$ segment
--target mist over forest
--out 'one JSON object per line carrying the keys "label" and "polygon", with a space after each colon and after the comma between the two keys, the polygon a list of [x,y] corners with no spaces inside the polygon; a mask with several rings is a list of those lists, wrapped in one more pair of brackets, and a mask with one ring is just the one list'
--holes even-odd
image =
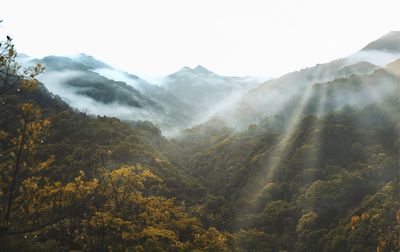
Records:
{"label": "mist over forest", "polygon": [[[230,251],[243,252],[377,251],[400,251],[400,135],[400,31],[391,31],[347,56],[270,78],[222,75],[201,65],[194,67],[185,66],[165,76],[154,78],[122,70],[85,53],[72,56],[49,55],[37,58],[21,53],[12,37],[3,35],[0,28],[0,197],[0,242],[2,251]],[[265,76],[274,76],[266,71]]]}

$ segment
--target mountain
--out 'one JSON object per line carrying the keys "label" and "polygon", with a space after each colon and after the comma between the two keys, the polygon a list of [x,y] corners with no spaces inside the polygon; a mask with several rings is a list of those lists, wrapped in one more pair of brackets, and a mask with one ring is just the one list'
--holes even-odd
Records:
{"label": "mountain", "polygon": [[393,31],[376,40],[370,43],[361,50],[365,50],[363,51],[371,50],[384,51],[396,53],[400,53],[400,42],[399,44],[400,38],[400,31]]}
{"label": "mountain", "polygon": [[[384,43],[378,48],[364,49],[348,57],[287,74],[278,78],[267,81],[245,94],[238,102],[205,122],[184,131],[174,142],[163,149],[163,153],[177,166],[199,180],[213,197],[209,202],[207,212],[210,217],[207,221],[222,229],[233,230],[236,251],[379,251],[390,250],[397,251],[399,247],[397,234],[400,230],[399,164],[400,79],[399,75],[400,57],[392,51],[392,43]],[[368,60],[370,56],[384,56],[384,58]],[[386,37],[376,41],[387,41]],[[394,42],[400,44],[400,39]]]}
{"label": "mountain", "polygon": [[164,87],[149,83],[148,82],[133,74],[111,68],[100,68],[93,70],[97,73],[109,79],[126,83],[154,101],[158,101],[156,102],[163,107],[166,117],[172,119],[168,127],[170,131],[191,126],[195,119],[194,116],[194,112],[189,105],[180,100],[174,93],[167,90]]}
{"label": "mountain", "polygon": [[51,92],[66,100],[70,105],[78,109],[84,109],[94,114],[114,116],[126,120],[147,120],[155,123],[161,127],[167,134],[175,132],[206,120],[215,113],[229,106],[246,92],[257,84],[259,80],[249,77],[243,77],[220,76],[199,65],[193,69],[185,67],[173,74],[169,75],[158,85],[150,83],[133,74],[116,69],[86,54],[82,54],[73,57],[48,56],[41,59],[31,60],[30,64],[41,63],[46,67],[46,72],[38,79],[43,82]]}
{"label": "mountain", "polygon": [[391,62],[392,62],[400,57],[400,47],[399,43],[400,39],[400,31],[393,31],[370,43],[361,50],[347,57],[347,60],[352,63],[355,63],[361,61],[366,61],[371,63],[382,67],[386,65]]}
{"label": "mountain", "polygon": [[[31,59],[30,63],[33,64],[41,63],[41,64],[45,65],[47,70],[50,71],[76,70],[93,70],[99,68],[112,68],[103,62],[98,60],[91,56],[82,53],[74,57],[51,56],[47,56],[41,59]],[[23,58],[27,58],[26,54]]]}
{"label": "mountain", "polygon": [[201,122],[205,120],[215,113],[231,105],[237,100],[246,92],[258,84],[258,80],[251,77],[245,77],[223,76],[216,74],[200,65],[192,69],[189,67],[184,67],[178,71],[172,74],[167,76],[163,82],[163,88],[173,94],[196,113],[196,121]]}
{"label": "mountain", "polygon": [[338,76],[349,76],[355,74],[363,74],[370,73],[377,69],[379,67],[377,66],[365,61],[361,61],[351,65],[345,66],[338,70]]}
{"label": "mountain", "polygon": [[[399,251],[400,215],[399,178],[400,58],[385,48],[393,48],[386,43],[378,49],[364,49],[348,57],[287,74],[265,82],[241,96],[253,85],[251,78],[220,76],[201,66],[195,68],[185,67],[168,77],[160,86],[150,84],[138,76],[115,69],[86,55],[70,58],[52,56],[30,62],[47,64],[47,72],[40,77],[44,84],[26,85],[29,81],[16,81],[11,88],[0,93],[0,170],[2,175],[0,201],[1,214],[0,242],[4,251],[106,251],[111,248],[120,251],[258,251],[262,252],[279,251]],[[203,122],[167,138],[163,136],[164,130],[150,122],[136,121],[141,118],[163,123],[160,127],[184,127],[215,111],[220,111]],[[76,107],[89,106],[97,114],[115,115],[126,120],[108,116],[96,116],[71,108],[66,102]],[[4,77],[8,68],[0,61],[0,76]],[[385,56],[383,59],[369,61],[366,55]],[[0,78],[0,86],[10,79]]]}
{"label": "mountain", "polygon": [[[48,69],[40,78],[51,92],[60,96],[75,108],[88,110],[94,114],[115,116],[125,120],[147,120],[155,123],[167,132],[176,132],[182,129],[191,127],[195,124],[205,122],[213,116],[220,116],[229,124],[239,129],[246,129],[249,124],[256,123],[266,117],[280,116],[289,122],[305,113],[322,114],[332,110],[355,104],[359,101],[363,106],[377,101],[387,95],[395,93],[398,85],[396,75],[388,64],[400,58],[400,54],[396,54],[396,47],[399,43],[399,32],[392,32],[366,46],[358,52],[348,57],[296,71],[260,84],[255,78],[247,77],[221,76],[200,65],[194,68],[184,67],[178,71],[165,77],[158,85],[151,84],[136,75],[115,69],[104,63],[88,55],[82,54],[71,58],[65,57],[50,56],[31,62],[44,64]],[[382,86],[372,85],[371,80],[381,79]],[[367,95],[374,98],[362,100]],[[327,108],[322,108],[320,104],[326,104]],[[294,125],[288,125],[289,129]]]}
{"label": "mountain", "polygon": [[110,66],[103,62],[98,60],[91,56],[83,53],[82,53],[77,56],[73,58],[75,60],[91,69],[106,68],[111,68]]}
{"label": "mountain", "polygon": [[47,56],[41,59],[35,59],[31,60],[32,65],[33,64],[37,64],[38,63],[42,64],[46,67],[47,71],[54,71],[73,70],[79,70],[83,71],[91,69],[90,66],[88,66],[79,61],[75,60],[72,59],[68,57],[54,56]]}
{"label": "mountain", "polygon": [[388,71],[399,77],[400,77],[400,59],[397,60],[387,65],[386,68]]}
{"label": "mountain", "polygon": [[90,56],[83,54],[73,57],[48,56],[41,59],[33,59],[29,64],[40,63],[46,67],[46,71],[39,78],[52,93],[59,96],[74,108],[87,111],[92,114],[114,116],[126,120],[146,120],[155,123],[167,131],[172,129],[186,127],[190,125],[191,119],[188,115],[190,113],[181,108],[185,107],[171,94],[158,87],[147,82],[134,75],[119,71],[114,69],[108,65]]}
{"label": "mountain", "polygon": [[[245,94],[240,101],[230,108],[221,113],[228,123],[236,126],[240,128],[245,128],[250,124],[258,122],[262,117],[272,117],[279,115],[288,118],[295,116],[300,116],[306,112],[310,104],[314,104],[315,108],[317,105],[322,96],[327,101],[320,101],[331,104],[328,110],[314,109],[314,113],[324,113],[332,110],[339,109],[347,105],[354,104],[355,100],[360,101],[362,106],[379,101],[375,99],[364,99],[367,92],[372,96],[382,98],[383,92],[386,95],[396,94],[400,84],[398,78],[388,73],[385,69],[385,65],[390,62],[400,58],[400,54],[388,54],[389,49],[392,49],[396,41],[400,45],[400,38],[397,32],[392,32],[382,38],[375,41],[375,44],[382,44],[379,48],[387,57],[380,63],[386,63],[383,65],[375,65],[371,62],[376,62],[376,58],[369,62],[367,55],[369,49],[363,49],[357,57],[353,55],[327,63],[318,65],[287,74],[278,78],[267,81]],[[343,99],[339,99],[339,90],[336,99],[330,92],[328,96],[322,92],[317,90],[336,90],[336,85],[340,91],[344,89],[340,87],[347,87],[343,95]],[[371,87],[371,79],[375,82]],[[383,45],[389,46],[386,49]]]}

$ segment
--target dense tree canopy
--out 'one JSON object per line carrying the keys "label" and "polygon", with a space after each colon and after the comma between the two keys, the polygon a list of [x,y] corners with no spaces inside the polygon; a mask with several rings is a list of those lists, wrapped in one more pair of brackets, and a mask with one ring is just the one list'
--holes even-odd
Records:
{"label": "dense tree canopy", "polygon": [[[399,149],[399,99],[389,99],[364,107],[349,106],[321,115],[311,113],[300,116],[289,133],[284,129],[288,122],[287,116],[264,117],[248,126],[247,130],[238,131],[217,118],[186,130],[177,139],[165,139],[158,128],[150,122],[131,122],[109,117],[91,115],[70,108],[58,97],[51,94],[34,78],[44,69],[40,66],[23,70],[16,61],[16,53],[10,37],[1,43],[0,66],[0,243],[3,251],[241,251],[396,251],[400,250]],[[307,111],[317,111],[312,106],[318,103],[312,97]]]}

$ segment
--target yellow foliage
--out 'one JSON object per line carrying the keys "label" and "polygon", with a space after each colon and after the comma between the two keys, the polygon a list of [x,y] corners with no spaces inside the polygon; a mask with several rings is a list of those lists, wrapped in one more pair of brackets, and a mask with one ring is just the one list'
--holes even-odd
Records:
{"label": "yellow foliage", "polygon": [[51,155],[47,160],[38,164],[38,169],[40,170],[49,168],[52,163],[53,163],[55,159],[54,155]]}
{"label": "yellow foliage", "polygon": [[13,47],[10,47],[8,50],[8,57],[11,58],[15,55],[15,51]]}
{"label": "yellow foliage", "polygon": [[298,232],[302,231],[303,229],[308,227],[308,226],[313,224],[318,217],[318,214],[313,211],[311,211],[307,213],[302,215],[302,216],[299,220],[296,229],[297,233]]}
{"label": "yellow foliage", "polygon": [[376,252],[383,252],[386,244],[386,240],[385,239],[381,239],[378,244],[376,248]]}
{"label": "yellow foliage", "polygon": [[361,215],[361,220],[365,220],[369,219],[369,213],[367,212],[363,212]]}
{"label": "yellow foliage", "polygon": [[229,251],[228,249],[227,242],[228,238],[225,234],[220,232],[213,227],[212,227],[207,230],[206,230],[195,238],[195,243],[199,245],[207,251]]}
{"label": "yellow foliage", "polygon": [[6,139],[8,135],[5,131],[1,130],[0,131],[0,140],[5,140]]}
{"label": "yellow foliage", "polygon": [[171,230],[163,229],[155,227],[146,227],[141,233],[141,235],[145,237],[156,238],[166,238],[171,240],[175,240],[177,239],[177,235]]}
{"label": "yellow foliage", "polygon": [[35,79],[27,80],[29,79],[23,79],[22,81],[21,79],[21,84],[22,88],[26,89],[24,90],[32,91],[37,89],[38,87],[38,81]]}
{"label": "yellow foliage", "polygon": [[355,230],[355,228],[357,224],[360,220],[360,217],[357,215],[355,215],[351,217],[351,229],[354,230]]}

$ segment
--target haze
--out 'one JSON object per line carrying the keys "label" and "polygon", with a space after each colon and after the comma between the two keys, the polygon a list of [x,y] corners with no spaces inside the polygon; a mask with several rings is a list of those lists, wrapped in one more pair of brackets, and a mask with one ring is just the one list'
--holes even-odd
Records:
{"label": "haze", "polygon": [[232,75],[278,76],[287,72],[346,56],[360,49],[368,43],[392,30],[400,30],[400,21],[398,14],[400,4],[398,0],[363,1],[359,0],[319,1],[315,0],[255,1],[231,1],[227,0],[215,1],[160,0],[136,1],[31,1],[14,0],[3,2],[0,12],[0,19],[5,20],[0,28],[1,34],[12,36],[19,52],[35,57],[42,57],[48,55],[72,55],[83,52],[89,54],[118,68],[143,76],[157,76],[170,74],[184,66],[193,67],[200,64],[220,74]]}

